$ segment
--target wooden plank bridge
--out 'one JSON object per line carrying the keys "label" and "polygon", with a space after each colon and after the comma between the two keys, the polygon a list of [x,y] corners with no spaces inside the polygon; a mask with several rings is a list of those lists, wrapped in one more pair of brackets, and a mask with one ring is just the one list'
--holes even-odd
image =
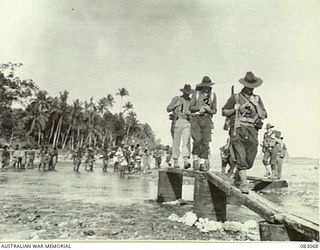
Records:
{"label": "wooden plank bridge", "polygon": [[319,241],[319,222],[306,219],[288,212],[283,208],[260,196],[255,191],[263,189],[271,189],[284,187],[288,187],[287,181],[282,180],[274,181],[265,178],[249,177],[247,178],[254,182],[253,190],[246,194],[242,194],[240,190],[232,184],[232,180],[225,175],[219,172],[204,172],[189,170],[170,168],[159,169],[158,194],[158,203],[176,200],[182,197],[183,176],[194,178],[194,193],[193,212],[199,217],[212,219],[218,221],[225,221],[227,213],[227,204],[234,200],[239,204],[242,204],[262,217],[266,221],[259,223],[261,240],[272,240],[281,241],[285,240],[306,241]]}

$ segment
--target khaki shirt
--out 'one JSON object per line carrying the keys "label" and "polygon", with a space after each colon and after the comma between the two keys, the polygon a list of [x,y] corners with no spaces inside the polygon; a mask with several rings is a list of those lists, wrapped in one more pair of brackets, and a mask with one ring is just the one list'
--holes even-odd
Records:
{"label": "khaki shirt", "polygon": [[180,96],[175,96],[177,97],[174,97],[168,106],[167,109],[168,112],[173,112],[175,118],[186,119],[191,114],[190,110],[189,112],[190,100],[187,100]]}
{"label": "khaki shirt", "polygon": [[276,143],[275,139],[272,138],[273,134],[273,130],[271,133],[266,132],[264,135],[263,140],[263,146],[266,147],[274,147]]}
{"label": "khaki shirt", "polygon": [[208,94],[198,91],[192,95],[190,103],[190,111],[195,114],[197,114],[199,111],[201,106],[208,105],[210,108],[210,110],[205,112],[206,115],[211,116],[217,112],[217,99],[215,93],[210,93]]}

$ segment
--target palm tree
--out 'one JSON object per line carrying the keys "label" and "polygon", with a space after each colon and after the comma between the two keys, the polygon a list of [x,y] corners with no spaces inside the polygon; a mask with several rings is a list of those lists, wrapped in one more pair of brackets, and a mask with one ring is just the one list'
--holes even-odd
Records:
{"label": "palm tree", "polygon": [[53,146],[54,147],[59,143],[59,139],[61,134],[61,130],[63,119],[69,112],[70,111],[67,102],[69,92],[65,90],[64,92],[60,92],[59,103],[58,101],[59,111],[59,120],[57,124],[56,130],[54,135]]}
{"label": "palm tree", "polygon": [[125,96],[129,96],[129,92],[124,88],[120,88],[116,94],[117,95],[119,95],[121,97],[120,102],[119,114],[121,112],[123,97]]}
{"label": "palm tree", "polygon": [[98,108],[97,106],[98,112],[98,113],[103,114],[104,112],[109,110],[109,108],[113,107],[115,101],[112,95],[110,94],[108,94],[107,97],[105,97],[101,98],[98,102]]}
{"label": "palm tree", "polygon": [[33,99],[26,109],[26,115],[24,118],[24,120],[26,124],[30,124],[30,128],[28,133],[31,134],[34,132],[34,137],[36,137],[36,131],[38,134],[38,146],[40,146],[41,139],[43,130],[45,129],[47,121],[48,121],[48,112],[47,112],[49,108],[50,98],[47,98],[46,95],[47,93],[44,91],[39,91],[35,99]]}
{"label": "palm tree", "polygon": [[99,110],[93,101],[93,97],[92,99],[91,97],[90,102],[85,102],[84,117],[84,121],[86,125],[87,135],[85,140],[88,145],[95,145],[97,141],[97,136],[99,133],[98,125],[101,118],[98,114],[97,110]]}
{"label": "palm tree", "polygon": [[[73,146],[77,143],[75,142],[79,143],[81,134],[81,129],[84,128],[84,123],[83,110],[82,103],[78,100],[80,99],[76,99],[73,103],[71,110],[69,119],[69,123],[72,127],[72,133],[71,142],[72,142],[71,146],[73,149]],[[76,135],[75,137],[75,133],[76,131]]]}
{"label": "palm tree", "polygon": [[130,110],[133,109],[133,104],[130,102],[126,102],[124,106],[123,107],[124,110],[123,111],[124,114],[125,112]]}
{"label": "palm tree", "polygon": [[83,121],[82,107],[82,103],[80,103],[79,99],[75,99],[77,100],[73,101],[73,105],[70,107],[70,111],[69,113],[67,122],[69,126],[64,138],[62,146],[62,149],[64,149],[67,142],[68,138],[71,132],[71,147],[72,149],[75,144],[75,131],[77,131],[77,140],[78,140],[80,136],[80,131],[82,126],[83,127],[84,126]]}
{"label": "palm tree", "polygon": [[47,98],[47,92],[42,90],[41,90],[36,93],[36,98],[32,99],[30,105],[35,106],[33,107],[39,111],[39,112],[41,111],[45,112],[49,110],[50,106],[50,103],[52,99],[50,98],[51,97]]}

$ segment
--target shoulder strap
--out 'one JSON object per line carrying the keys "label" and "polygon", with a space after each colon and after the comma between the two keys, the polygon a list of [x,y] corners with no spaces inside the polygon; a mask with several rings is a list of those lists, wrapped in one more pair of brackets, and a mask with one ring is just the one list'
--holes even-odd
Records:
{"label": "shoulder strap", "polygon": [[197,90],[196,94],[195,98],[196,96],[196,102],[198,100],[200,92],[199,94],[199,90],[198,92]]}
{"label": "shoulder strap", "polygon": [[[249,103],[253,106],[257,114],[258,114],[258,111],[256,106],[252,101],[242,94],[240,93],[241,96]],[[255,97],[253,98],[258,98],[256,97],[260,98],[256,95],[252,95]]]}

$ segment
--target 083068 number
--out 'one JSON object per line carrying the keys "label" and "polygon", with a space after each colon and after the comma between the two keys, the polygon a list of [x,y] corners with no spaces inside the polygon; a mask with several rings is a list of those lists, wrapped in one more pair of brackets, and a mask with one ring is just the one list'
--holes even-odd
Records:
{"label": "083068 number", "polygon": [[302,243],[301,245],[300,243],[300,248],[311,249],[317,249],[318,248],[318,244],[316,243]]}

